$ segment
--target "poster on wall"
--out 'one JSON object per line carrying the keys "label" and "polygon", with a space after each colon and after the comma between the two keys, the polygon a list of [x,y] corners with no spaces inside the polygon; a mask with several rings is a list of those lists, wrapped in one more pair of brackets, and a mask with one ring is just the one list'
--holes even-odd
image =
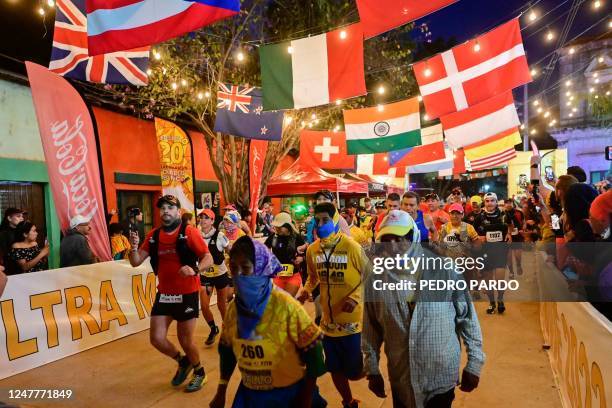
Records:
{"label": "poster on wall", "polygon": [[65,231],[69,229],[70,221],[75,216],[80,215],[90,220],[91,232],[88,237],[90,246],[95,255],[102,261],[111,261],[111,256],[102,191],[100,170],[98,166],[98,157],[93,123],[88,109],[82,98],[66,79],[35,63],[25,62],[31,88],[51,189],[60,226]]}
{"label": "poster on wall", "polygon": [[202,208],[206,209],[210,209],[214,206],[213,205],[212,193],[203,193],[202,192],[201,197]]}
{"label": "poster on wall", "polygon": [[178,198],[183,209],[194,213],[194,185],[192,148],[190,140],[186,133],[174,123],[159,118],[155,118],[155,125],[160,161],[161,171],[162,191],[164,195],[172,195]]}

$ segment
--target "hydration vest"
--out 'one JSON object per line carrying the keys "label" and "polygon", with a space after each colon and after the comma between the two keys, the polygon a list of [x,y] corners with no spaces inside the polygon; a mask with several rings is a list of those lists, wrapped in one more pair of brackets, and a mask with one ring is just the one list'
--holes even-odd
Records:
{"label": "hydration vest", "polygon": [[[179,257],[181,265],[192,267],[197,273],[198,269],[198,262],[199,260],[195,253],[188,247],[187,240],[186,231],[188,224],[182,223],[180,228],[176,242],[176,252]],[[158,274],[159,258],[158,249],[159,251],[159,239],[161,228],[154,229],[154,231],[149,241],[149,248],[150,262],[156,276]]]}
{"label": "hydration vest", "polygon": [[216,229],[212,236],[209,238],[208,245],[209,252],[210,252],[213,259],[215,265],[220,265],[224,262],[225,258],[223,251],[220,251],[217,246],[217,240],[220,230]]}

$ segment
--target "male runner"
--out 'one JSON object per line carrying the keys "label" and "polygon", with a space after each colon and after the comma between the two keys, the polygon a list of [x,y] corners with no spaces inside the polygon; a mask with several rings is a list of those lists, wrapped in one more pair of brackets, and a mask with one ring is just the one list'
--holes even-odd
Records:
{"label": "male runner", "polygon": [[419,208],[419,197],[417,193],[411,191],[404,193],[401,203],[401,210],[409,213],[415,222],[420,232],[420,242],[429,242],[429,238],[431,235],[431,241],[435,243],[438,239],[438,234],[433,221],[430,215],[424,213]]}
{"label": "male runner", "polygon": [[[194,371],[192,379],[185,389],[186,393],[200,390],[207,379],[204,369],[200,363],[199,354],[193,338],[199,310],[198,298],[200,287],[199,273],[208,269],[213,263],[213,259],[198,229],[190,225],[181,224],[180,202],[175,196],[164,195],[157,202],[163,227],[155,229],[148,234],[142,247],[138,250],[139,238],[137,233],[131,232],[130,237],[132,248],[129,255],[130,264],[134,267],[140,266],[150,255],[153,270],[158,277],[158,291],[151,311],[150,328],[150,342],[158,350],[178,362],[178,368],[171,382],[174,387],[184,382],[191,370]],[[180,344],[186,355],[182,355],[175,346],[167,337],[169,327],[173,320],[177,320],[177,336]]]}

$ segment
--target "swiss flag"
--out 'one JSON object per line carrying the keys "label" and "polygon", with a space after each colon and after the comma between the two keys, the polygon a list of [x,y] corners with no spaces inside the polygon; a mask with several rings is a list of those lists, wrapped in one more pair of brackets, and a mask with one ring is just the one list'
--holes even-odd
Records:
{"label": "swiss flag", "polygon": [[347,155],[346,136],[344,132],[318,131],[302,130],[300,134],[300,159],[307,165],[324,169],[349,169],[353,170],[355,167],[355,155]]}
{"label": "swiss flag", "polygon": [[499,94],[530,82],[531,78],[521,36],[519,20],[514,19],[485,34],[426,60],[415,64],[413,68],[428,115],[431,119],[467,108]]}
{"label": "swiss flag", "polygon": [[459,0],[356,0],[361,22],[363,29],[365,39],[370,38],[425,16]]}

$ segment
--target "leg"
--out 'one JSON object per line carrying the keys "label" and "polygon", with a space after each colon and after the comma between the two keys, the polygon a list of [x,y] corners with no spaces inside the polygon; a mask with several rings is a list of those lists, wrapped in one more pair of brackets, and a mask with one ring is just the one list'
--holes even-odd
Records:
{"label": "leg", "polygon": [[[498,290],[498,298],[497,296],[498,302],[497,306],[498,312],[499,314],[503,314],[506,310],[504,302],[504,295],[505,291],[503,290]],[[501,280],[505,280],[505,278],[506,268],[497,268],[494,274],[495,278],[499,281]]]}
{"label": "leg", "polygon": [[167,339],[167,335],[168,329],[173,319],[171,316],[151,316],[150,325],[150,343],[160,352],[174,359],[179,353],[178,349]]}
{"label": "leg", "polygon": [[432,397],[426,404],[425,408],[451,408],[454,397],[455,399],[454,388],[442,394],[437,394]]}
{"label": "leg", "polygon": [[343,404],[349,404],[353,399],[348,379],[343,373],[339,372],[332,372],[331,374],[334,384],[342,399]]}
{"label": "leg", "polygon": [[198,349],[194,343],[193,337],[195,332],[196,323],[197,319],[191,319],[181,322],[177,322],[177,336],[180,344],[192,365],[196,365],[200,362]]}
{"label": "leg", "polygon": [[205,286],[202,286],[199,293],[202,313],[204,317],[206,322],[215,321],[211,310],[210,309],[210,300],[209,287]]}
{"label": "leg", "polygon": [[224,317],[227,309],[228,304],[228,300],[230,288],[231,287],[227,286],[221,289],[217,289],[217,306],[221,315],[222,321]]}

